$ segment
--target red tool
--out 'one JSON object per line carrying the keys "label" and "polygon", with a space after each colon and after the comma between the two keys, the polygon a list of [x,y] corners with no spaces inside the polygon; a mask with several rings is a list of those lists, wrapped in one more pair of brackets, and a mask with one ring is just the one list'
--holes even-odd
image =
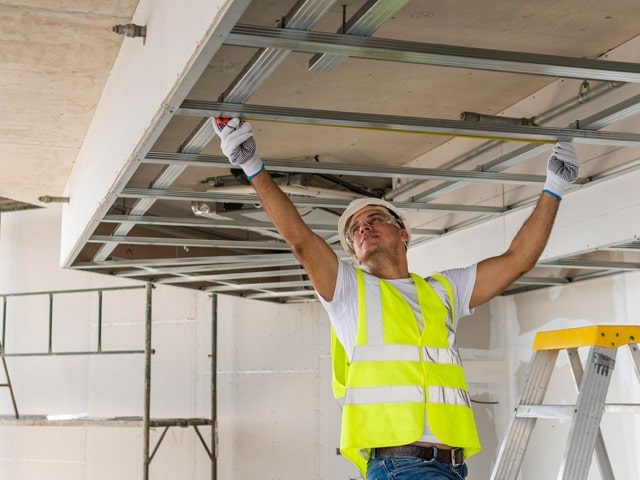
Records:
{"label": "red tool", "polygon": [[216,117],[215,122],[216,120],[216,125],[218,125],[220,127],[225,127],[227,124],[231,119],[231,117],[227,117],[219,116],[221,117]]}

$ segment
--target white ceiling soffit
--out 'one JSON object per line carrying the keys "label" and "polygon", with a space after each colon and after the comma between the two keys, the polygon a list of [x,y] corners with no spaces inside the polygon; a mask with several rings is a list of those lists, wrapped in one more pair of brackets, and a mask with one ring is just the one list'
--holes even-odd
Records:
{"label": "white ceiling soffit", "polygon": [[[531,4],[509,6],[479,2],[361,1],[339,2],[328,0],[237,2],[194,2],[193,11],[174,10],[179,2],[166,0],[162,4],[141,2],[132,19],[148,28],[146,43],[127,38],[112,72],[68,186],[71,203],[65,207],[61,260],[67,266],[271,301],[306,301],[314,298],[307,278],[259,207],[256,197],[241,176],[229,169],[207,120],[208,116],[238,114],[253,123],[259,149],[269,170],[288,191],[305,220],[343,256],[335,231],[336,218],[352,197],[366,194],[386,197],[407,212],[415,239],[410,262],[421,273],[465,264],[504,251],[539,193],[551,144],[559,139],[573,139],[583,164],[580,180],[564,201],[554,233],[539,267],[508,289],[512,293],[640,268],[636,242],[640,227],[627,219],[640,218],[640,199],[637,192],[640,134],[635,115],[640,109],[640,15],[634,1],[609,2],[606,7],[571,0],[547,9]],[[135,105],[134,113],[124,121],[119,112]]]}

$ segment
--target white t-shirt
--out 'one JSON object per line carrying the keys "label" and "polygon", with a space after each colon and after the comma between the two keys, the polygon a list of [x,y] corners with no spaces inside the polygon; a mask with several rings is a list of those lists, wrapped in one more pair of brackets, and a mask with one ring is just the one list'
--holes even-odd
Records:
{"label": "white t-shirt", "polygon": [[[357,280],[355,268],[339,259],[339,264],[334,295],[332,302],[327,302],[318,293],[317,295],[328,314],[337,337],[342,344],[350,360],[354,351],[358,320],[357,315]],[[476,264],[467,267],[447,270],[440,273],[450,282],[454,295],[454,318],[451,318],[451,311],[449,298],[445,290],[439,282],[429,277],[426,280],[447,308],[449,315],[447,322],[447,327],[451,335],[455,335],[455,330],[458,320],[473,313],[469,305],[476,278]],[[422,324],[422,317],[415,287],[411,278],[386,281],[400,291],[411,307],[418,322]],[[425,416],[425,426],[424,435],[418,441],[436,443],[441,443],[430,430]],[[419,331],[423,331],[423,325],[419,325]]]}

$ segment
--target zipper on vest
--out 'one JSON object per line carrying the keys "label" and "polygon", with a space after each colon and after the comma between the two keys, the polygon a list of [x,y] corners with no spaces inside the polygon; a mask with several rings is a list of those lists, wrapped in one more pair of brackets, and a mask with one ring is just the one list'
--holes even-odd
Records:
{"label": "zipper on vest", "polygon": [[427,371],[426,373],[427,364],[425,356],[425,350],[421,344],[419,347],[420,361],[422,369],[422,375],[423,397],[423,401],[426,410],[426,405],[428,401],[428,387],[426,379],[427,379]]}

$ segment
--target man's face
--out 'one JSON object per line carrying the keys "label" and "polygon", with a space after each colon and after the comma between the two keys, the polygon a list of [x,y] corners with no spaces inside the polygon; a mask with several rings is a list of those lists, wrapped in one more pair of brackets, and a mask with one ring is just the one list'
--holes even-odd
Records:
{"label": "man's face", "polygon": [[381,206],[370,206],[364,208],[353,216],[347,228],[347,234],[359,261],[363,264],[374,255],[383,255],[392,256],[405,254],[405,245],[408,240],[408,232],[400,226],[396,218],[390,214],[388,210]]}

